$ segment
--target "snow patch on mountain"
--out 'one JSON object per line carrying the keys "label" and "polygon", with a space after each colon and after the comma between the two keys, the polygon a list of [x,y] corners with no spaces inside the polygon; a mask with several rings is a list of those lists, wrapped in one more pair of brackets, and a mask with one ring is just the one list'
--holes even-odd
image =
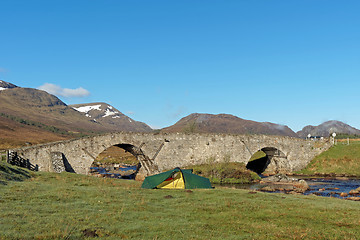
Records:
{"label": "snow patch on mountain", "polygon": [[6,82],[2,80],[0,80],[0,91],[13,88],[16,88],[17,86],[13,84]]}
{"label": "snow patch on mountain", "polygon": [[[105,115],[101,117],[106,117],[118,114],[119,112],[112,110],[112,108],[110,105],[105,111]],[[120,117],[119,115],[118,117]]]}
{"label": "snow patch on mountain", "polygon": [[76,108],[74,107],[72,108],[78,111],[83,113],[87,113],[92,110],[97,110],[101,111],[101,105],[94,105],[90,106],[84,106]]}
{"label": "snow patch on mountain", "polygon": [[[106,106],[106,108],[105,110],[101,109],[105,107],[104,106],[100,104],[96,105],[92,105],[77,107],[73,107],[73,109],[82,113],[85,113],[85,116],[90,117],[90,118],[94,116],[91,116],[90,112],[94,110],[102,112],[99,114],[101,115],[97,115],[97,118],[101,117],[104,118],[112,116],[110,117],[114,118],[121,118],[121,114],[119,111],[113,110],[115,109],[111,106]],[[104,114],[101,114],[102,113]]]}

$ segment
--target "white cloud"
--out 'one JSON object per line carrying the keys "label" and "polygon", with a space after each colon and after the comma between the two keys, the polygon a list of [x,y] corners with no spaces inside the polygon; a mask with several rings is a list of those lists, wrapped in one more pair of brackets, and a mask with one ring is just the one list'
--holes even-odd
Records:
{"label": "white cloud", "polygon": [[74,89],[63,88],[57,85],[49,83],[46,83],[41,86],[37,88],[44,91],[57,96],[70,97],[85,97],[90,95],[90,92],[87,90],[81,87]]}
{"label": "white cloud", "polygon": [[7,69],[0,67],[0,72],[5,73],[8,71]]}
{"label": "white cloud", "polygon": [[136,113],[133,111],[127,111],[126,114],[129,115],[134,115]]}

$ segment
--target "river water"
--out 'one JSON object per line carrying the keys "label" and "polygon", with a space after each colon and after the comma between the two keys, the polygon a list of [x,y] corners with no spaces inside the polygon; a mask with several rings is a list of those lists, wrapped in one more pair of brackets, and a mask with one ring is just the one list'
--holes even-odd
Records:
{"label": "river water", "polygon": [[322,196],[342,198],[339,194],[343,192],[348,194],[350,190],[353,190],[359,187],[360,187],[360,179],[350,178],[306,178],[308,179],[303,179],[309,184],[310,190],[309,190],[304,193],[305,195],[314,194]]}
{"label": "river water", "polygon": [[106,168],[102,167],[92,167],[90,168],[91,172],[99,174],[103,177],[113,178],[122,179],[135,179],[135,173],[137,169],[137,165],[132,165],[134,166],[124,166],[116,168],[114,168],[110,170]]}
{"label": "river water", "polygon": [[[349,193],[349,191],[360,187],[360,179],[352,178],[329,178],[307,177],[302,177],[304,176],[296,178],[305,180],[308,184],[310,189],[305,192],[304,195],[308,195],[313,194],[320,196],[342,198],[339,193]],[[222,186],[241,189],[258,190],[266,186],[276,186],[276,188],[282,188],[286,189],[292,186],[284,184],[284,185],[268,183],[255,183],[251,184],[231,184],[217,185]],[[273,193],[278,193],[283,191],[276,191]]]}

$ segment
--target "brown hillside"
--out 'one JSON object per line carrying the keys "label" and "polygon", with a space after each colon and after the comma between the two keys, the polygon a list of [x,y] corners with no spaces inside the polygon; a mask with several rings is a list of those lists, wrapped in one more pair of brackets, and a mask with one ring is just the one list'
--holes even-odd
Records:
{"label": "brown hillside", "polygon": [[69,136],[53,133],[35,126],[30,126],[19,123],[2,116],[0,116],[0,150],[3,149],[14,148],[23,146],[49,142],[62,140],[70,138]]}
{"label": "brown hillside", "polygon": [[[149,126],[144,123],[133,120],[106,103],[100,103],[102,107],[100,112],[92,111],[93,117],[86,113],[74,109],[74,106],[68,106],[57,97],[44,91],[30,88],[22,88],[7,82],[0,80],[0,139],[1,141],[0,146],[21,146],[28,142],[34,144],[71,138],[99,133],[119,131],[148,132],[153,130]],[[77,107],[79,107],[92,104],[78,104]]]}
{"label": "brown hillside", "polygon": [[0,112],[9,115],[18,117],[24,119],[42,123],[47,125],[52,126],[68,131],[78,131],[82,132],[101,131],[105,131],[102,127],[88,120],[83,118],[82,114],[69,107],[56,97],[43,91],[35,89],[25,88],[13,88],[1,91],[0,92]]}

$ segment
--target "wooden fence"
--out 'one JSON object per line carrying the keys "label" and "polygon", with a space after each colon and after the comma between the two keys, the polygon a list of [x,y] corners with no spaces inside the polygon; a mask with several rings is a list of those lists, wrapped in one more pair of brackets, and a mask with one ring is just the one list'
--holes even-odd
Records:
{"label": "wooden fence", "polygon": [[32,165],[28,159],[25,159],[20,156],[18,156],[16,152],[12,152],[8,153],[7,151],[7,162],[10,164],[25,168],[26,168],[32,171],[38,171],[38,165]]}

